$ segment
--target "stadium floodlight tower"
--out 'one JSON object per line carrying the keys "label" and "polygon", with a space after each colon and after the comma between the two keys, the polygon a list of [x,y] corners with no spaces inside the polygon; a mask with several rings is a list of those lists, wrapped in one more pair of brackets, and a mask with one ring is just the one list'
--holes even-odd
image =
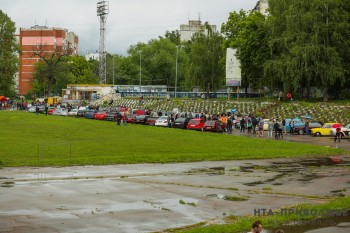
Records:
{"label": "stadium floodlight tower", "polygon": [[99,17],[100,25],[100,32],[99,53],[99,73],[100,83],[102,84],[106,84],[106,66],[107,62],[106,61],[105,40],[105,27],[106,21],[109,11],[109,5],[108,1],[99,1],[97,4],[97,16]]}

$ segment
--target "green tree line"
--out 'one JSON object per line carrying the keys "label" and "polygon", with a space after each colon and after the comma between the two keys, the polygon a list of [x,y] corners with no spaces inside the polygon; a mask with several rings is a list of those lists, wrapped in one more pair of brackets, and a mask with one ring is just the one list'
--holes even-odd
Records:
{"label": "green tree line", "polygon": [[[262,93],[266,95],[291,92],[294,97],[306,99],[319,95],[326,101],[329,97],[336,98],[350,97],[348,88],[350,84],[349,76],[350,48],[350,0],[269,0],[268,15],[253,11],[231,12],[226,22],[221,25],[221,32],[212,31],[209,25],[205,23],[201,32],[194,34],[190,41],[181,42],[179,31],[168,31],[163,35],[144,43],[140,43],[130,46],[125,56],[114,54],[107,54],[107,83],[122,85],[139,85],[141,68],[142,85],[167,85],[172,92],[177,84],[177,91],[190,91],[194,88],[198,88],[202,91],[215,91],[219,89],[226,89],[225,80],[226,48],[236,48],[238,57],[241,63],[242,77],[242,87],[246,92],[251,91]],[[52,93],[57,93],[68,84],[88,84],[98,83],[98,61],[86,61],[82,56],[72,57],[65,56],[53,67],[43,61],[37,64],[34,77],[33,90],[37,95],[48,95],[48,81],[52,79],[51,85]],[[0,91],[5,88],[0,84]]]}

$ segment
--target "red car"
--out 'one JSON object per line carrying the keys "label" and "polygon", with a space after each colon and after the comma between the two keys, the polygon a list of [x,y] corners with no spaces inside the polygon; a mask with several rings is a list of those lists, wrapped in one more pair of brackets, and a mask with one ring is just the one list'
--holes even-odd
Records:
{"label": "red car", "polygon": [[145,122],[146,125],[155,126],[155,124],[157,120],[159,117],[148,117],[146,123]]}
{"label": "red car", "polygon": [[138,115],[136,114],[128,114],[127,117],[127,123],[133,123]]}
{"label": "red car", "polygon": [[225,130],[225,123],[224,125],[221,121],[217,120],[208,120],[210,121],[206,121],[203,128],[204,131],[221,132],[224,132]]}
{"label": "red car", "polygon": [[202,130],[205,122],[205,120],[201,118],[195,118],[193,119],[192,119],[188,122],[187,129],[198,130]]}
{"label": "red car", "polygon": [[52,115],[52,114],[56,109],[56,107],[49,107],[48,110],[48,115]]}
{"label": "red car", "polygon": [[105,119],[107,112],[105,111],[100,111],[96,113],[95,112],[94,119],[102,120],[106,120]]}

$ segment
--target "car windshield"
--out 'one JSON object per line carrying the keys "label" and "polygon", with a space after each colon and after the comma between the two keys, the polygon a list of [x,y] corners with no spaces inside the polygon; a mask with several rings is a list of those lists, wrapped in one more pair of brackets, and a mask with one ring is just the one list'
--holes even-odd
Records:
{"label": "car windshield", "polygon": [[199,122],[199,120],[190,120],[189,124],[198,124]]}
{"label": "car windshield", "polygon": [[177,122],[183,122],[187,119],[185,118],[178,118],[174,121]]}
{"label": "car windshield", "polygon": [[323,127],[318,123],[310,123],[310,125],[308,126],[313,127]]}
{"label": "car windshield", "polygon": [[215,125],[215,121],[207,121],[205,124],[205,125],[210,126],[214,126]]}

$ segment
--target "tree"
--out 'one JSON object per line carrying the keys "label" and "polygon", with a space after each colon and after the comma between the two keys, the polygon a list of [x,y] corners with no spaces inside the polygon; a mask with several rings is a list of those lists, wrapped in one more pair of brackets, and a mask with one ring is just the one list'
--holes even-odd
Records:
{"label": "tree", "polygon": [[53,52],[47,52],[45,49],[45,45],[37,45],[37,47],[33,47],[33,57],[39,57],[41,61],[45,63],[46,67],[42,69],[46,72],[36,72],[37,77],[39,74],[47,85],[47,92],[48,96],[52,96],[53,86],[58,81],[59,75],[63,72],[67,72],[64,70],[68,67],[65,65],[60,65],[64,60],[64,58],[72,54],[72,50],[69,43],[66,45],[57,46]]}
{"label": "tree", "polygon": [[17,43],[14,35],[16,30],[15,25],[8,16],[4,12],[0,10],[0,95],[10,96],[11,97],[15,95],[15,88],[14,76],[18,69],[18,59],[19,47]]}
{"label": "tree", "polygon": [[98,61],[93,59],[87,61],[84,56],[72,56],[67,58],[64,62],[67,62],[69,65],[71,75],[71,79],[70,82],[74,84],[95,84],[99,83],[98,70]]}
{"label": "tree", "polygon": [[[71,66],[66,60],[67,59],[63,59],[55,65],[55,60],[49,62],[49,64],[43,60],[36,63],[33,75],[32,86],[32,91],[38,96],[45,96],[60,95],[63,88],[66,88],[67,83],[72,83],[73,76],[70,74]],[[47,88],[50,87],[50,90]]]}
{"label": "tree", "polygon": [[[135,46],[131,46],[128,52],[133,66],[130,66],[130,71],[133,72],[137,71],[131,75],[138,80],[140,68],[140,55],[139,51],[141,51],[142,80],[142,85],[166,85],[170,88],[173,88],[175,85],[176,74],[175,70],[176,64],[176,45],[170,39],[166,38],[162,38],[158,39],[154,39],[150,40],[147,44],[140,43]],[[179,49],[178,68],[178,83],[182,83],[184,80],[184,66],[186,63],[186,56],[185,52]]]}
{"label": "tree", "polygon": [[[35,64],[35,71],[33,75],[34,78],[32,84],[32,88],[34,93],[40,96],[49,96],[47,86],[48,88],[48,76],[54,76],[54,78],[51,87],[52,89],[51,94],[60,94],[61,90],[67,87],[67,84],[96,84],[99,82],[98,73],[98,65],[96,60],[87,61],[84,56],[69,56],[65,57],[61,57],[60,62],[56,64],[54,68],[50,67],[47,62],[43,60]],[[55,72],[49,75],[47,74],[51,72]]]}
{"label": "tree", "polygon": [[206,22],[204,27],[208,30],[208,35],[204,34],[204,31],[196,33],[192,38],[192,40],[186,45],[188,52],[188,60],[186,76],[186,84],[188,88],[192,88],[196,86],[208,91],[212,90],[216,90],[224,86],[224,75],[223,68],[219,62],[223,54],[222,45],[223,39],[220,33],[212,31],[211,27]]}
{"label": "tree", "polygon": [[300,92],[302,96],[305,91],[308,98],[310,91],[310,87],[314,86],[320,88],[323,92],[323,100],[327,102],[329,94],[329,89],[333,86],[343,87],[346,81],[346,76],[349,70],[347,62],[349,57],[349,1],[333,0],[269,0],[270,10],[270,16],[268,20],[270,32],[270,36],[269,45],[271,53],[271,59],[265,65],[265,69],[267,73],[277,75],[283,83],[283,87],[285,92],[289,91]]}

